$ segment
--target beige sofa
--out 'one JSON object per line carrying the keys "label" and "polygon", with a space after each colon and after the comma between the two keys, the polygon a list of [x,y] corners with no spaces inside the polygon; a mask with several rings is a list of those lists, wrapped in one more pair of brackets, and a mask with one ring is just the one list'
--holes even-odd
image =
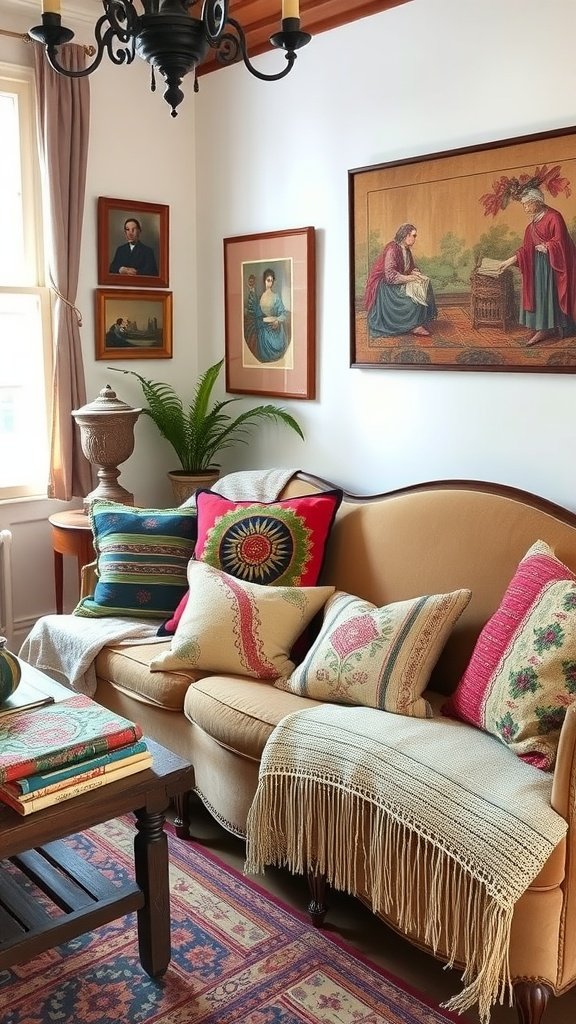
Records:
{"label": "beige sofa", "polygon": [[[449,694],[461,676],[481,627],[495,610],[520,560],[535,539],[547,540],[561,560],[576,572],[576,515],[524,492],[494,484],[450,481],[418,485],[379,496],[361,499],[346,495],[330,537],[322,581],[381,605],[423,594],[471,588],[472,600],[457,623],[432,675],[430,690]],[[271,731],[286,714],[317,702],[273,688],[269,683],[237,678],[148,672],[148,661],[160,651],[157,644],[106,647],[97,658],[98,700],[109,708],[139,721],[147,734],[188,758],[194,764],[197,792],[213,815],[228,829],[241,836],[245,834],[246,817],[256,789],[260,756]],[[563,727],[553,785],[552,805],[569,823],[567,838],[554,852],[533,884],[515,906],[510,954],[511,973],[520,1024],[539,1024],[550,992],[561,994],[576,982],[576,828],[574,824],[576,781],[576,706],[570,706]],[[306,493],[334,485],[298,474],[281,496]],[[422,948],[428,948],[421,935],[409,933],[408,938]],[[322,917],[322,889],[316,888],[317,911]],[[393,928],[396,924],[393,911],[385,918]]]}

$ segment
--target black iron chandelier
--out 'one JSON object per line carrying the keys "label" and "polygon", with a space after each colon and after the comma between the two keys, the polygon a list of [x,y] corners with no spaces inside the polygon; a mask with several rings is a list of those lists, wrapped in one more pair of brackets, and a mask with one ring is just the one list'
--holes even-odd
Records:
{"label": "black iron chandelier", "polygon": [[[140,0],[144,13],[139,14],[134,0],[102,0],[104,12],[97,20],[94,31],[96,47],[92,48],[93,62],[81,71],[68,70],[59,63],[58,47],[72,39],[75,33],[62,25],[59,0],[44,0],[42,11],[42,25],[30,29],[29,36],[44,45],[47,58],[54,71],[67,77],[78,78],[91,74],[100,64],[105,51],[114,65],[131,64],[136,54],[152,66],[151,90],[155,90],[155,68],[164,77],[167,87],[164,96],[171,108],[171,116],[177,116],[177,107],[185,96],[179,87],[183,78],[200,64],[211,47],[215,49],[217,60],[223,64],[233,63],[241,57],[248,70],[259,79],[269,81],[281,80],[290,72],[296,59],[296,51],[310,41],[311,35],[300,30],[299,0],[282,0],[281,30],[270,37],[270,44],[285,51],[286,66],[277,74],[264,74],[253,66],[248,56],[245,35],[241,25],[228,14],[229,0],[203,0],[199,18],[190,14],[190,9],[200,4],[200,0]],[[194,91],[199,89],[195,76]]]}

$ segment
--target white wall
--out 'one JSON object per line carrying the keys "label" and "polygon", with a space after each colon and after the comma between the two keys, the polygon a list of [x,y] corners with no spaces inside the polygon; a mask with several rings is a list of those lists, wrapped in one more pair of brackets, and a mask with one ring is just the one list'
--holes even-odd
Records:
{"label": "white wall", "polygon": [[[576,124],[576,74],[573,57],[576,11],[573,0],[485,0],[415,0],[405,5],[316,37],[300,54],[289,78],[276,84],[260,83],[239,66],[202,78],[197,113],[198,197],[199,296],[199,333],[214,356],[222,350],[223,327],[222,237],[314,224],[318,243],[317,304],[318,401],[286,403],[302,420],[308,441],[305,447],[282,431],[250,448],[251,465],[298,464],[363,493],[433,478],[458,477],[491,479],[526,488],[576,509],[576,479],[570,454],[576,445],[575,376],[555,374],[350,369],[347,170]],[[275,70],[283,60],[280,54],[256,58],[263,70]],[[233,461],[242,466],[247,453],[238,450]]]}
{"label": "white wall", "polygon": [[[96,202],[99,195],[169,204],[171,217],[170,284],[174,294],[174,359],[128,364],[146,374],[192,387],[198,373],[224,352],[223,237],[313,224],[317,232],[317,400],[284,403],[300,418],[308,438],[305,445],[285,429],[272,427],[226,456],[224,469],[287,465],[316,471],[362,493],[432,478],[459,477],[493,479],[528,489],[576,509],[576,487],[572,467],[576,438],[574,375],[354,369],[349,367],[348,169],[576,124],[576,75],[573,58],[576,12],[573,0],[485,0],[414,0],[406,5],[318,36],[300,54],[291,76],[275,85],[258,82],[240,65],[203,77],[196,97],[189,80],[179,117],[172,119],[160,93],[149,95],[147,66],[113,67],[106,59],[91,79],[92,121],[84,235],[78,302],[84,317],[82,339],[89,401],[110,380],[123,400],[137,406],[141,397],[137,384],[94,360],[93,298],[96,285]],[[62,504],[48,501],[0,505],[0,525],[15,532],[15,606],[21,634],[40,613],[53,610],[51,549],[47,516]],[[146,419],[136,425],[136,451],[122,469],[121,482],[134,492],[138,505],[171,503],[164,472],[173,467],[170,451]],[[0,60],[30,61],[28,46],[0,36]],[[0,0],[0,28],[29,27],[34,17],[14,17],[15,4]],[[284,59],[277,53],[256,58],[263,70],[276,71]],[[89,25],[78,25],[77,41],[91,41]],[[68,567],[68,605],[75,599],[72,567]]]}

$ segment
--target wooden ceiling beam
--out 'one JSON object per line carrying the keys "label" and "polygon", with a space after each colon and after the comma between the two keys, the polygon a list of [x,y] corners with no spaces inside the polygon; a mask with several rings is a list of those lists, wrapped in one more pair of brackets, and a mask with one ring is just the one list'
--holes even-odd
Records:
{"label": "wooden ceiling beam", "polygon": [[[411,0],[300,0],[301,28],[313,36],[317,34],[405,3]],[[245,32],[248,53],[250,57],[273,49],[268,38],[280,29],[281,0],[231,0],[229,12],[242,26]],[[197,69],[198,78],[224,67],[217,60],[215,51],[210,51],[205,60]]]}

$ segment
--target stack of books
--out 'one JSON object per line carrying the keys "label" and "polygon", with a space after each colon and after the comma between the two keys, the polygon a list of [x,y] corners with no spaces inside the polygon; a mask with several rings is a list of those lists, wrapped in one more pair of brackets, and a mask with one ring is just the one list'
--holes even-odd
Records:
{"label": "stack of books", "polygon": [[25,815],[144,770],[152,766],[152,758],[143,738],[140,726],[104,708],[86,696],[77,695],[43,707],[21,709],[0,718],[0,800],[21,814]]}

